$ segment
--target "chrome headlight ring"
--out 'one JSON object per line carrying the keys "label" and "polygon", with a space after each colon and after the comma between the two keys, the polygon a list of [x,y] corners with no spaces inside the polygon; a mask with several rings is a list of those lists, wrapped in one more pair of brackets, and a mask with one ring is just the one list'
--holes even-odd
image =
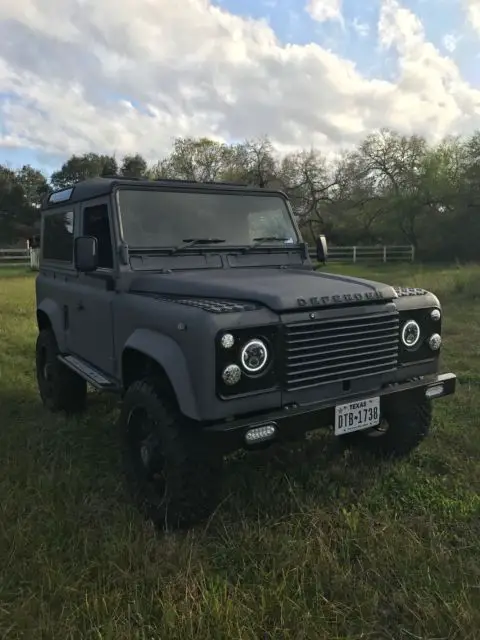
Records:
{"label": "chrome headlight ring", "polygon": [[269,360],[269,355],[268,348],[265,342],[262,340],[256,338],[248,341],[243,347],[241,351],[240,358],[241,364],[245,371],[250,374],[256,374],[261,372],[266,366]]}
{"label": "chrome headlight ring", "polygon": [[403,325],[401,333],[401,339],[404,346],[409,349],[412,349],[417,346],[420,340],[421,336],[421,331],[420,326],[414,319],[410,319]]}

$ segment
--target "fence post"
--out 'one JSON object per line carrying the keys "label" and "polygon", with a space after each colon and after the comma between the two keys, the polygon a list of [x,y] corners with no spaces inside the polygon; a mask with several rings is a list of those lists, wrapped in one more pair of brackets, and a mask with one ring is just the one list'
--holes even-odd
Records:
{"label": "fence post", "polygon": [[387,261],[387,246],[384,246],[383,249],[383,262],[386,263]]}
{"label": "fence post", "polygon": [[30,257],[30,269],[35,271],[39,270],[39,248],[31,248],[29,249]]}
{"label": "fence post", "polygon": [[356,263],[357,259],[357,247],[355,246],[353,246],[353,263]]}
{"label": "fence post", "polygon": [[415,260],[415,249],[414,245],[411,245],[411,262],[414,262]]}

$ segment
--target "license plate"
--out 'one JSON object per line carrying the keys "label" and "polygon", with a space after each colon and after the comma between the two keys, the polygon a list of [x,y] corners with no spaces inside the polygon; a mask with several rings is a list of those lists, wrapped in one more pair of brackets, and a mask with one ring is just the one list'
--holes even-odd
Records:
{"label": "license plate", "polygon": [[377,426],[380,422],[380,399],[379,396],[335,406],[335,434],[337,436]]}

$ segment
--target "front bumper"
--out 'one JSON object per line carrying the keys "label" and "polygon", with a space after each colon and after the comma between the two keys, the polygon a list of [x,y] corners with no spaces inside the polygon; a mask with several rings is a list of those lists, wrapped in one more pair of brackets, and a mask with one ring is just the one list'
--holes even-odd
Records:
{"label": "front bumper", "polygon": [[[204,427],[204,435],[214,445],[225,451],[233,451],[246,447],[245,435],[251,429],[274,424],[276,432],[272,442],[299,440],[308,432],[324,427],[328,427],[334,424],[336,405],[361,400],[371,395],[380,396],[381,409],[391,402],[419,403],[426,398],[435,399],[455,394],[457,377],[452,373],[445,373],[400,383],[396,383],[369,394],[356,394],[330,399],[326,402],[314,403],[296,408],[286,408],[276,411],[268,412]],[[434,390],[435,394],[431,396],[428,390]]]}

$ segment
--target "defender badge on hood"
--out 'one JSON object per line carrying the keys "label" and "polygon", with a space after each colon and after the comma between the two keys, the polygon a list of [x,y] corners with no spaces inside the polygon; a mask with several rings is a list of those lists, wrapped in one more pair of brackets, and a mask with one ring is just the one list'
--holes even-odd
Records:
{"label": "defender badge on hood", "polygon": [[297,303],[299,307],[312,306],[324,306],[336,304],[347,304],[353,302],[360,302],[368,300],[383,300],[384,298],[382,291],[376,290],[370,292],[327,296],[305,298],[301,297],[297,298]]}

